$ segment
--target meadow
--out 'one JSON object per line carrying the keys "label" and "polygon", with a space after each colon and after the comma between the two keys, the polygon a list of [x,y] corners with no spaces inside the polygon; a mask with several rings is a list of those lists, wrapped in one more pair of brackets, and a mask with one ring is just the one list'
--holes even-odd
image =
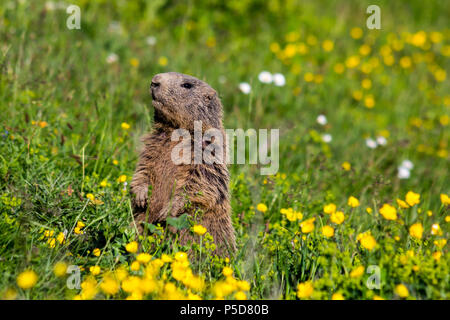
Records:
{"label": "meadow", "polygon": [[[449,149],[450,135],[450,50],[449,7],[444,1],[283,1],[279,0],[179,1],[72,0],[81,10],[81,30],[66,27],[68,2],[4,0],[0,6],[0,299],[450,299],[448,242],[450,217]],[[162,225],[147,225],[150,235],[137,236],[132,220],[129,186],[136,164],[141,136],[152,128],[153,116],[149,86],[153,74],[172,71],[190,74],[208,82],[218,92],[224,106],[224,128],[280,129],[279,173],[267,176],[261,175],[259,165],[230,165],[232,213],[238,248],[236,254],[225,258],[213,255],[214,244],[205,229],[183,216],[169,223],[176,228],[188,228],[202,239],[201,243],[185,247],[170,239]],[[366,28],[366,8],[373,3],[381,8],[381,30]],[[76,284],[76,266],[80,269],[80,288]],[[201,258],[191,260],[188,252],[195,253]]]}

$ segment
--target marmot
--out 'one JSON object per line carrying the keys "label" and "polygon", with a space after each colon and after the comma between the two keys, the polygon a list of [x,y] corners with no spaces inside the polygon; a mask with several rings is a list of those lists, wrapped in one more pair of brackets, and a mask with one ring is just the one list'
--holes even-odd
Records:
{"label": "marmot", "polygon": [[[229,190],[229,172],[225,162],[226,142],[222,121],[223,110],[217,92],[206,83],[194,77],[174,72],[156,74],[152,79],[150,88],[154,110],[154,126],[153,131],[142,138],[143,146],[131,184],[134,218],[140,232],[144,229],[141,223],[147,218],[149,223],[164,222],[169,215],[175,217],[187,212],[192,217],[200,211],[197,223],[202,224],[213,237],[216,245],[216,253],[222,255],[235,251],[235,237],[231,219],[231,212]],[[222,142],[224,162],[211,164],[190,162],[190,164],[175,164],[171,159],[172,149],[181,141],[172,141],[172,133],[177,129],[186,129],[194,138],[194,121],[202,121],[202,133],[211,128],[215,128],[221,132],[223,137]],[[198,236],[194,235],[192,231],[186,229],[181,231],[179,239],[183,245],[190,240],[198,240]],[[205,149],[205,140],[200,145]],[[147,192],[151,185],[151,193]],[[191,160],[195,157],[191,154]]]}

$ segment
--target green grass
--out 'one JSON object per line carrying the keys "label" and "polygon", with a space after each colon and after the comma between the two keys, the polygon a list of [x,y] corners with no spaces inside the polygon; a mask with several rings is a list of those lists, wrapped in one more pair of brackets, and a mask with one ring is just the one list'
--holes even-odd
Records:
{"label": "green grass", "polygon": [[[128,270],[137,255],[126,251],[125,245],[135,239],[128,189],[117,179],[124,174],[129,184],[137,159],[140,136],[151,129],[153,112],[149,91],[150,77],[159,72],[176,71],[193,75],[208,82],[219,92],[225,111],[225,128],[280,128],[280,172],[274,176],[261,176],[258,165],[230,165],[233,219],[239,251],[228,261],[211,255],[206,236],[200,246],[182,247],[168,238],[164,230],[152,228],[153,237],[140,239],[140,252],[150,252],[157,270],[151,277],[156,289],[142,294],[147,298],[186,298],[189,289],[203,298],[213,298],[225,292],[230,299],[241,289],[249,299],[297,299],[298,283],[312,283],[313,292],[305,298],[328,299],[340,292],[345,299],[400,298],[396,286],[403,283],[409,290],[408,299],[449,299],[449,246],[435,242],[449,237],[449,206],[441,201],[440,194],[449,194],[450,36],[448,7],[440,1],[376,2],[381,8],[382,30],[368,30],[365,25],[367,1],[311,1],[306,3],[250,0],[221,2],[141,1],[73,1],[81,7],[81,30],[67,30],[65,8],[50,10],[45,1],[4,1],[0,6],[0,270],[0,298],[73,299],[81,292],[66,287],[66,277],[57,278],[52,270],[58,261],[83,267],[84,297],[109,298],[141,297],[142,289],[130,289],[132,277],[115,296],[91,289],[121,266],[137,277],[150,274],[150,269]],[[159,267],[160,258],[189,250],[202,253],[202,259],[192,259],[190,270],[170,262]],[[264,70],[285,74],[286,86],[259,83],[258,74]],[[37,283],[28,291],[17,286],[17,275],[30,268],[38,275]],[[366,285],[369,265],[380,266],[382,288],[371,290]],[[343,224],[335,224],[322,208],[332,202],[346,215]],[[409,190],[420,194],[420,202],[407,209],[400,208],[396,200],[403,199]],[[361,246],[356,237],[369,229],[377,244],[371,251]],[[409,179],[397,178],[398,166],[407,158],[415,164]],[[398,219],[386,220],[378,211],[386,202],[397,208]],[[206,282],[201,290],[183,280],[191,269]],[[222,274],[223,266],[231,266],[235,278],[248,281],[251,290]],[[365,139],[386,136],[387,145],[368,149]],[[289,207],[303,215],[301,220],[289,221],[282,212]],[[424,227],[422,239],[412,238],[409,229],[418,222]],[[313,232],[302,233],[301,222],[315,217]],[[327,224],[334,228],[334,237],[324,238],[320,229]],[[252,84],[250,96],[239,91],[240,81]],[[96,264],[102,268],[94,283],[88,269]],[[65,243],[48,244],[61,232],[66,232]],[[352,209],[346,202],[351,195],[359,199],[360,206]],[[350,35],[353,28],[361,28],[364,34],[357,40]],[[322,127],[315,120],[320,113],[326,115],[328,123]],[[348,68],[351,56],[359,56],[359,65]],[[332,51],[322,49],[323,40],[332,40]],[[110,53],[118,54],[118,62],[105,62]],[[84,222],[83,234],[75,233],[78,220]],[[364,43],[372,49],[367,56],[359,51]],[[359,266],[366,268],[361,276],[350,273]],[[322,134],[332,134],[331,143],[322,142]],[[265,213],[255,209],[259,202],[267,206]],[[365,105],[370,96],[376,102],[372,109]],[[433,223],[441,226],[437,234],[430,233]],[[148,45],[146,38],[156,37],[156,45]],[[363,79],[371,79],[370,87],[362,88]],[[102,202],[97,204],[87,198],[89,193]],[[346,66],[341,74],[334,70],[339,64]],[[342,169],[343,162],[350,162],[350,170]],[[179,291],[171,291],[169,283],[175,283]],[[299,48],[304,45],[309,49],[303,54]],[[223,280],[233,288],[223,289]],[[128,130],[121,128],[124,122],[131,126]],[[296,47],[290,56],[290,44]],[[48,238],[44,231],[54,231]],[[92,253],[98,247],[100,256]]]}

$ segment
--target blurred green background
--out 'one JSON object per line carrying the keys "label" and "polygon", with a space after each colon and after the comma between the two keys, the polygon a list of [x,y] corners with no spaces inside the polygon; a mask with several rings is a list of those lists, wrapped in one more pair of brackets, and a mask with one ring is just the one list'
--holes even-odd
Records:
{"label": "blurred green background", "polygon": [[[349,233],[373,229],[379,242],[397,233],[380,226],[364,209],[370,206],[375,212],[385,202],[394,204],[410,190],[421,194],[421,209],[401,218],[409,225],[419,219],[428,230],[433,222],[444,226],[448,208],[440,199],[440,194],[449,194],[449,146],[450,84],[448,80],[450,49],[450,6],[444,1],[280,1],[276,0],[182,1],[71,1],[81,8],[81,30],[69,30],[66,26],[68,3],[56,1],[3,1],[0,5],[0,179],[0,193],[4,198],[0,209],[5,218],[0,224],[0,255],[1,288],[13,286],[18,272],[36,264],[43,274],[51,274],[48,266],[66,252],[39,254],[40,229],[69,230],[80,216],[91,222],[92,234],[82,241],[76,239],[77,264],[93,263],[86,253],[99,246],[111,255],[103,264],[112,263],[132,236],[126,195],[117,205],[123,186],[115,181],[123,174],[130,180],[136,162],[140,136],[151,129],[153,113],[149,91],[150,80],[155,73],[174,71],[190,74],[206,81],[218,91],[225,109],[224,122],[226,128],[280,128],[280,174],[274,177],[260,176],[258,166],[230,166],[233,215],[240,251],[235,264],[242,267],[240,276],[257,279],[263,273],[266,280],[254,284],[253,298],[281,296],[289,299],[298,281],[320,277],[329,270],[315,257],[313,245],[305,265],[305,252],[282,251],[283,261],[272,270],[261,271],[255,261],[245,261],[249,240],[255,237],[260,245],[272,240],[270,251],[261,250],[261,261],[271,261],[275,242],[289,247],[289,242],[276,232],[266,238],[264,231],[281,221],[280,209],[291,207],[304,213],[305,218],[321,213],[324,204],[331,202],[343,207],[351,194],[358,197],[362,206],[349,217]],[[449,284],[433,288],[436,276],[410,280],[418,297],[445,297]],[[388,250],[366,255],[344,246],[356,240],[337,239],[341,251],[351,256],[345,273],[355,261],[373,262],[381,256],[390,264]],[[370,30],[366,27],[367,7],[374,4],[381,8],[381,30]],[[281,74],[286,83],[280,86],[263,83],[257,78],[262,71]],[[103,199],[106,206],[82,211],[88,191]],[[254,208],[260,201],[270,208],[259,221],[253,221]],[[413,163],[409,178],[399,179],[399,169],[406,159]],[[372,298],[369,291],[353,289],[348,289],[351,298]],[[42,290],[23,297],[39,297],[53,290],[50,285],[43,285]],[[412,246],[406,228],[401,235],[406,249]],[[252,86],[249,94],[242,92],[238,86],[244,82]],[[113,184],[105,190],[98,186],[103,181]],[[329,292],[324,289],[316,298],[327,298]],[[428,258],[434,248],[419,252]],[[388,285],[387,296],[392,296],[393,281]],[[319,115],[326,116],[326,123],[316,121]],[[66,197],[70,186],[76,196]],[[283,288],[275,291],[274,284],[282,283]],[[441,268],[440,277],[449,273]],[[21,200],[11,205],[14,196]],[[395,271],[392,279],[402,277]],[[435,216],[426,216],[429,209]]]}

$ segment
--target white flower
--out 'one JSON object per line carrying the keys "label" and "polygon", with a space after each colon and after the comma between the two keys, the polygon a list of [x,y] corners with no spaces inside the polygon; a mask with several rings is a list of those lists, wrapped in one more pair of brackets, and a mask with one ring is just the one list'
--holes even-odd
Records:
{"label": "white flower", "polygon": [[318,124],[319,123],[321,125],[325,125],[327,124],[327,120],[326,116],[321,114],[321,115],[318,116],[316,120]]}
{"label": "white flower", "polygon": [[154,46],[155,45],[157,40],[156,41],[156,37],[152,36],[150,36],[146,38],[146,43],[151,46]]}
{"label": "white flower", "polygon": [[[45,9],[48,11],[55,11],[53,10],[60,9],[65,10],[68,5],[69,4],[65,4],[67,3],[62,2],[46,1],[45,4]],[[24,1],[20,1],[21,4],[26,2]]]}
{"label": "white flower", "polygon": [[400,165],[400,167],[403,167],[409,170],[412,170],[414,166],[412,162],[409,160],[407,159],[403,161],[402,162]]}
{"label": "white flower", "polygon": [[122,31],[122,27],[120,23],[121,22],[116,21],[112,21],[109,25],[108,27],[108,31],[112,33],[121,33]]}
{"label": "white flower", "polygon": [[431,228],[431,233],[432,235],[436,235],[439,231],[439,225],[437,224],[433,224]]}
{"label": "white flower", "polygon": [[370,138],[368,138],[367,140],[366,138],[366,143],[367,147],[372,148],[370,149],[375,149],[377,146],[377,142],[374,140]]}
{"label": "white flower", "polygon": [[54,2],[52,1],[48,1],[46,2],[45,3],[45,8],[47,11],[51,11],[55,10],[56,7]]}
{"label": "white flower", "polygon": [[258,78],[260,82],[268,84],[272,82],[273,81],[273,77],[271,73],[267,71],[262,71],[258,76]]}
{"label": "white flower", "polygon": [[218,79],[219,83],[224,84],[227,80],[225,76],[221,75]]}
{"label": "white flower", "polygon": [[251,90],[251,86],[247,82],[243,82],[239,84],[239,89],[245,94],[249,94]]}
{"label": "white flower", "polygon": [[408,168],[403,167],[399,167],[398,170],[398,178],[401,179],[408,179],[410,176],[410,170],[406,169]]}
{"label": "white flower", "polygon": [[107,56],[106,61],[109,65],[110,64],[114,63],[118,61],[118,55],[114,53],[112,53]]}
{"label": "white flower", "polygon": [[378,136],[376,139],[377,144],[381,146],[383,146],[387,144],[387,142],[386,138],[382,136]]}
{"label": "white flower", "polygon": [[322,135],[322,140],[326,143],[330,143],[332,140],[332,136],[329,134],[326,134]]}
{"label": "white flower", "polygon": [[286,82],[284,75],[280,73],[277,73],[273,75],[273,81],[276,86],[284,86]]}

